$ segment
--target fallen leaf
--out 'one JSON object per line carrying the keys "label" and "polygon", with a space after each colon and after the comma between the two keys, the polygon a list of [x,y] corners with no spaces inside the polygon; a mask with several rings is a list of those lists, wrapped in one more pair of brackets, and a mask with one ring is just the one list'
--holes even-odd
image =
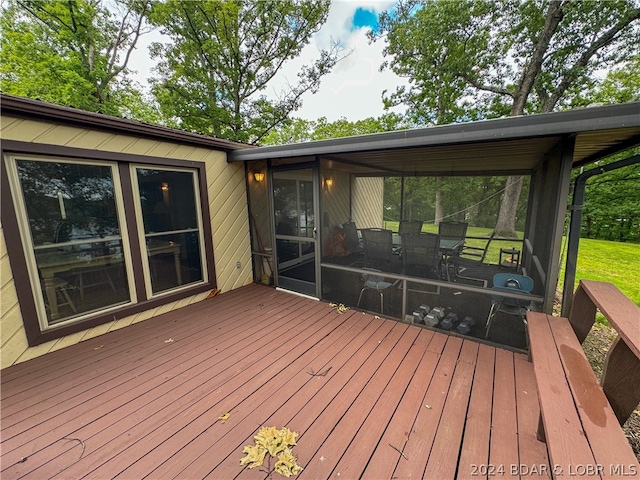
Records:
{"label": "fallen leaf", "polygon": [[259,467],[262,465],[267,452],[267,449],[261,446],[257,445],[251,446],[245,446],[243,450],[247,455],[240,460],[240,464],[243,465],[249,464],[248,468],[252,468]]}
{"label": "fallen leaf", "polygon": [[93,348],[93,350],[98,350],[103,348],[104,346],[105,345],[100,345],[98,346]]}
{"label": "fallen leaf", "polygon": [[223,414],[217,419],[224,423],[228,420],[230,416],[230,412],[223,412]]}
{"label": "fallen leaf", "polygon": [[170,338],[166,340],[165,339],[164,343],[174,343],[174,339],[172,338]]}
{"label": "fallen leaf", "polygon": [[427,404],[426,403],[425,408],[430,409],[432,408],[431,405]]}

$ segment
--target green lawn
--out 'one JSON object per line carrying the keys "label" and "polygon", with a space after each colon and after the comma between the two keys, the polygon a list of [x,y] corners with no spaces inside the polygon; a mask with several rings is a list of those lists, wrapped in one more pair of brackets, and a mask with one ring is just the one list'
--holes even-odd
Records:
{"label": "green lawn", "polygon": [[[640,306],[640,244],[622,243],[602,240],[580,239],[575,288],[580,279],[585,279],[610,282],[614,284],[628,297],[636,304]],[[561,289],[564,281],[564,267],[560,274],[559,288]]]}

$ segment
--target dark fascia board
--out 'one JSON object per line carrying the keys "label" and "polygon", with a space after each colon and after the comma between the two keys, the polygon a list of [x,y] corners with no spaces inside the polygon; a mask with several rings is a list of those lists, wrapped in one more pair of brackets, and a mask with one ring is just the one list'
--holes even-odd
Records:
{"label": "dark fascia board", "polygon": [[229,152],[239,149],[251,148],[252,146],[228,140],[152,124],[101,114],[53,104],[41,101],[4,94],[0,94],[0,110],[4,115],[27,119],[49,121],[83,128],[96,129],[113,133],[132,135],[139,137],[159,140],[172,141],[193,146],[204,147]]}
{"label": "dark fascia board", "polygon": [[419,147],[451,145],[470,143],[485,143],[510,139],[529,138],[553,135],[568,135],[591,131],[605,130],[629,127],[640,127],[640,102],[585,108],[565,111],[488,120],[389,132],[277,146],[261,147],[248,150],[237,150],[230,153],[228,161],[232,162],[316,155],[325,155]]}

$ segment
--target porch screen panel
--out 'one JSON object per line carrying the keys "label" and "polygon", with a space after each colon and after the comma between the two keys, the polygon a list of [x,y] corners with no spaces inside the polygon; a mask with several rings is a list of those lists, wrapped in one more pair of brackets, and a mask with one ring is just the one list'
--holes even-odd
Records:
{"label": "porch screen panel", "polygon": [[136,168],[136,172],[144,232],[146,254],[152,295],[200,282],[205,281],[204,256],[202,249],[203,242],[198,188],[196,171],[141,168]]}
{"label": "porch screen panel", "polygon": [[74,162],[21,159],[16,159],[16,166],[22,198],[27,216],[29,235],[27,249],[32,251],[37,269],[38,279],[32,279],[45,313],[46,320],[43,329],[84,314],[131,302],[132,298],[129,280],[131,273],[126,261],[123,246],[121,209],[115,186],[115,166],[110,164],[98,164]]}

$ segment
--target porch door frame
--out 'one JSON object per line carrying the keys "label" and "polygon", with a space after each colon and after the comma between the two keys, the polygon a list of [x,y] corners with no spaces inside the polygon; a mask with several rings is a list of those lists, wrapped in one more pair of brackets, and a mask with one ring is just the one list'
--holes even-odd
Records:
{"label": "porch door frame", "polygon": [[[321,298],[321,259],[320,250],[321,244],[320,240],[321,236],[319,218],[320,220],[320,170],[317,162],[312,161],[293,165],[271,166],[267,169],[269,190],[268,198],[269,202],[269,209],[271,213],[273,255],[274,263],[273,274],[274,286],[319,299]],[[286,236],[292,241],[298,242],[302,241],[314,244],[315,288],[313,292],[304,287],[303,282],[298,282],[288,277],[284,283],[280,277],[280,263],[278,259],[278,251],[276,235],[281,238],[282,234],[276,234],[277,226],[276,214],[274,200],[274,174],[284,172],[310,169],[312,174],[313,194],[314,232],[313,237]]]}

